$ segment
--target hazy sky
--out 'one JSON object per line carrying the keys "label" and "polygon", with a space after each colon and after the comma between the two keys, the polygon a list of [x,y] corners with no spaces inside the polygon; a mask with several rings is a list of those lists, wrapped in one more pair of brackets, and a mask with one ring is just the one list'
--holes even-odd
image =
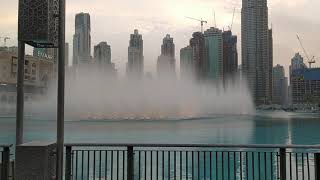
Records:
{"label": "hazy sky", "polygon": [[[146,71],[155,72],[156,58],[160,53],[160,46],[162,42],[162,38],[168,33],[173,37],[176,45],[176,49],[177,67],[179,67],[179,50],[187,45],[192,34],[192,32],[200,30],[200,23],[184,18],[187,16],[208,20],[207,28],[214,25],[213,11],[216,10],[216,23],[218,27],[227,29],[228,25],[231,23],[233,7],[237,7],[237,11],[233,28],[233,32],[237,35],[239,40],[238,51],[241,52],[240,46],[241,36],[240,16],[241,0],[115,0],[67,0],[67,9],[66,40],[71,44],[70,51],[72,51],[72,36],[74,32],[74,17],[76,13],[83,12],[87,12],[91,14],[92,38],[92,46],[102,41],[106,41],[111,45],[112,51],[112,58],[120,72],[124,72],[127,59],[127,51],[129,35],[136,28],[142,33],[144,42],[145,67]],[[296,38],[296,33],[302,37],[305,47],[311,56],[320,57],[319,45],[320,39],[320,14],[319,10],[320,4],[320,0],[269,0],[269,24],[273,26],[274,34],[274,64],[282,64],[287,68],[295,52],[302,51]],[[17,14],[18,0],[12,0],[6,1],[2,0],[0,8],[0,36],[8,36],[12,38],[7,45],[17,45]],[[28,53],[31,53],[31,48],[28,48]],[[317,65],[320,64],[319,58]]]}

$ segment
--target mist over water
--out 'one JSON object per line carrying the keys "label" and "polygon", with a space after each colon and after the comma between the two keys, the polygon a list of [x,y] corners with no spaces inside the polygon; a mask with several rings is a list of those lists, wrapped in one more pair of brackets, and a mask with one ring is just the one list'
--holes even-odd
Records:
{"label": "mist over water", "polygon": [[[82,68],[70,74],[66,79],[65,104],[65,110],[66,118],[73,119],[172,119],[180,119],[187,118],[208,117],[214,115],[225,115],[248,114],[254,113],[254,107],[250,96],[244,82],[230,83],[224,85],[222,84],[202,83],[186,80],[179,80],[175,77],[157,78],[143,78],[140,80],[128,78],[118,78],[112,77],[109,73],[93,68]],[[31,113],[36,113],[47,116],[55,116],[56,104],[56,86],[52,85],[50,89],[49,94],[45,99],[32,103]]]}

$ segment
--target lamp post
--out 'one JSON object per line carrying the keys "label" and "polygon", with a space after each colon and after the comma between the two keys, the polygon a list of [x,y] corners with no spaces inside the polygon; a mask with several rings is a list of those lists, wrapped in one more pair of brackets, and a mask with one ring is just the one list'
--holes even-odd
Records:
{"label": "lamp post", "polygon": [[58,42],[59,46],[58,70],[58,84],[57,111],[57,159],[56,170],[57,180],[63,180],[63,171],[64,139],[64,102],[65,80],[65,0],[59,0],[59,38]]}

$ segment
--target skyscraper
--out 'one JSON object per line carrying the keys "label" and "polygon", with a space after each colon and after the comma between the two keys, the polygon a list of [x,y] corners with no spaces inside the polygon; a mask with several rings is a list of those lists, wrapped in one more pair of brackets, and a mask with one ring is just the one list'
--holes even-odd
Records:
{"label": "skyscraper", "polygon": [[133,34],[130,35],[130,39],[129,43],[128,52],[127,72],[127,76],[130,78],[141,78],[144,74],[144,65],[143,46],[143,41],[141,33],[140,35],[137,29],[135,29]]}
{"label": "skyscraper", "polygon": [[181,49],[180,52],[180,71],[181,79],[185,80],[189,80],[193,78],[194,73],[193,62],[193,50],[191,46],[187,46],[187,47]]}
{"label": "skyscraper", "polygon": [[242,30],[242,68],[243,74],[247,79],[248,85],[256,105],[267,104],[271,102],[270,92],[270,74],[270,70],[269,53],[269,42],[268,38],[269,34],[268,27],[268,13],[267,0],[242,0],[242,16],[241,20]]}
{"label": "skyscraper", "polygon": [[65,43],[65,66],[68,67],[69,65],[69,43]]}
{"label": "skyscraper", "polygon": [[208,80],[222,81],[223,79],[223,42],[222,31],[216,28],[212,27],[211,28],[205,31],[204,34],[206,53],[206,57],[205,55],[206,62],[206,66],[207,76]]}
{"label": "skyscraper", "polygon": [[298,69],[295,69],[292,71],[291,78],[292,103],[295,104],[317,104],[317,106],[320,102],[320,68],[302,68]]}
{"label": "skyscraper", "polygon": [[273,74],[273,67],[272,69],[273,65],[273,33],[272,29],[269,29],[268,32],[268,51],[269,65],[270,69],[269,67],[269,74],[268,72],[269,78],[269,95],[270,99],[273,99],[273,76],[272,78]]}
{"label": "skyscraper", "polygon": [[289,68],[290,73],[289,71],[290,77],[292,73],[292,72],[297,69],[304,69],[308,67],[305,65],[303,57],[298,53],[296,53],[294,57],[291,60],[291,64]]}
{"label": "skyscraper", "polygon": [[75,33],[73,37],[73,64],[85,63],[91,60],[91,37],[90,32],[91,34],[90,15],[87,13],[78,13],[80,14],[76,14],[75,21]]}
{"label": "skyscraper", "polygon": [[223,75],[225,80],[232,78],[233,80],[238,70],[238,60],[237,41],[237,36],[234,35],[233,36],[231,31],[225,31],[222,33],[223,39]]}
{"label": "skyscraper", "polygon": [[196,32],[192,34],[194,35],[193,36],[190,41],[190,45],[192,49],[193,60],[192,61],[194,67],[194,71],[196,79],[201,81],[206,80],[207,76],[207,66],[206,55],[205,40],[204,35],[200,32]]}
{"label": "skyscraper", "polygon": [[274,104],[283,105],[287,104],[288,98],[288,79],[289,78],[285,77],[285,71],[283,66],[280,66],[279,64],[274,67],[273,68],[273,102]]}
{"label": "skyscraper", "polygon": [[107,42],[100,42],[98,45],[94,46],[94,59],[100,64],[107,64],[111,65],[111,49],[110,45],[107,44]]}
{"label": "skyscraper", "polygon": [[175,77],[175,45],[173,41],[173,37],[172,39],[168,33],[164,39],[163,38],[163,43],[161,46],[161,54],[158,58],[157,65],[157,71],[159,76],[161,77],[166,76]]}

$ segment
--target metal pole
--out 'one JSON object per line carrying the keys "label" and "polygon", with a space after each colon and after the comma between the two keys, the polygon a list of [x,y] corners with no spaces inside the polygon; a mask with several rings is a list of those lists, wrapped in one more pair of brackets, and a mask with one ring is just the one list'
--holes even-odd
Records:
{"label": "metal pole", "polygon": [[280,180],[286,180],[286,150],[285,148],[281,148],[280,151]]}
{"label": "metal pole", "polygon": [[65,79],[65,0],[59,0],[59,42],[58,47],[59,45],[58,72],[58,85],[57,106],[57,165],[56,170],[57,180],[63,180],[63,166],[64,144],[64,101]]}
{"label": "metal pole", "polygon": [[128,146],[127,149],[127,180],[133,180],[134,178],[134,157],[133,146]]}
{"label": "metal pole", "polygon": [[23,143],[23,131],[24,111],[24,76],[25,72],[24,68],[25,62],[25,43],[21,41],[19,41],[18,44],[18,60],[17,65],[18,63],[17,74],[17,95],[16,114],[16,145],[19,145]]}
{"label": "metal pole", "polygon": [[315,180],[320,180],[320,153],[315,153],[314,157],[315,156],[314,160],[315,158],[314,162],[315,160]]}
{"label": "metal pole", "polygon": [[70,173],[72,173],[71,169],[72,163],[72,147],[70,146],[66,146],[66,160],[65,165],[66,163],[65,174],[65,180],[71,180],[72,178],[72,174]]}

